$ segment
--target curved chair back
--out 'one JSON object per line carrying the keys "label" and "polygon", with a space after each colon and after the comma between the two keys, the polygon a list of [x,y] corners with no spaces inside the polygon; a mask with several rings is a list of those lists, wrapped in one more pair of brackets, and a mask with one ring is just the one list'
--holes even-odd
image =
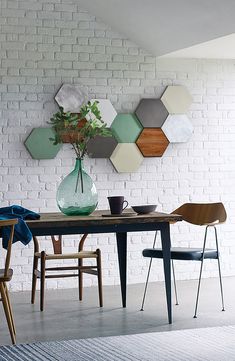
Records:
{"label": "curved chair back", "polygon": [[195,225],[212,225],[222,223],[226,221],[227,215],[223,203],[219,202],[220,203],[186,203],[181,206],[172,212],[173,213],[181,215],[184,221],[188,222]]}

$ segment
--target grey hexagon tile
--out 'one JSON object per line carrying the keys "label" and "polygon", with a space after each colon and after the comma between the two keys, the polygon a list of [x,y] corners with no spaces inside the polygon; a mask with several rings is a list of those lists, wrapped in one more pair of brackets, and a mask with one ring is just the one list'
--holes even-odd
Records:
{"label": "grey hexagon tile", "polygon": [[132,172],[136,172],[140,166],[144,158],[135,143],[119,143],[112,154],[110,158],[110,159],[114,166],[118,173],[119,172],[125,172],[129,173]]}
{"label": "grey hexagon tile", "polygon": [[165,134],[169,141],[169,142],[173,143],[177,143],[186,142],[188,141],[193,132],[193,127],[190,121],[186,115],[182,114],[181,115],[175,114],[177,115],[169,115],[164,123],[162,127],[162,130]]}
{"label": "grey hexagon tile", "polygon": [[25,141],[24,144],[27,149],[31,155],[33,159],[51,159],[55,158],[55,157],[63,145],[61,144],[54,145],[50,138],[54,138],[55,134],[52,128],[34,128],[31,132],[30,134]]}
{"label": "grey hexagon tile", "polygon": [[192,97],[186,87],[180,85],[176,85],[174,86],[168,86],[163,94],[161,98],[161,100],[170,114],[180,114],[187,113],[188,110],[193,101]]}
{"label": "grey hexagon tile", "polygon": [[122,113],[117,115],[112,124],[111,128],[118,142],[123,143],[131,143],[136,141],[136,140],[143,128],[136,116],[133,114],[126,114]]}
{"label": "grey hexagon tile", "polygon": [[89,140],[88,144],[87,145],[88,154],[90,158],[109,158],[112,154],[114,150],[118,143],[114,136],[110,137],[107,137],[97,136],[94,138]]}
{"label": "grey hexagon tile", "polygon": [[106,123],[108,127],[110,127],[117,114],[116,110],[115,109],[109,99],[90,99],[91,103],[93,103],[95,101],[99,102],[98,103],[98,108],[100,111],[101,116],[102,120]]}
{"label": "grey hexagon tile", "polygon": [[144,128],[154,128],[154,127],[158,128],[162,126],[165,120],[169,114],[166,108],[160,99],[141,99],[136,109],[135,113],[137,117],[141,123]]}
{"label": "grey hexagon tile", "polygon": [[57,93],[55,97],[55,99],[57,103],[60,107],[63,107],[64,112],[68,112],[77,113],[79,112],[81,107],[86,101],[86,95],[81,86],[79,85],[67,84],[63,84]]}

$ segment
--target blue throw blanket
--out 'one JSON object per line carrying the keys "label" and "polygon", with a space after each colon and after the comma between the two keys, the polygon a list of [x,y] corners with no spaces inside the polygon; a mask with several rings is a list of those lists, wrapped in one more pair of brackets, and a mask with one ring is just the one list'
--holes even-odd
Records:
{"label": "blue throw blanket", "polygon": [[[12,205],[14,206],[4,207],[0,208],[0,220],[4,220],[17,218],[19,222],[15,225],[15,229],[14,234],[13,243],[19,241],[26,245],[30,242],[32,238],[32,234],[29,228],[25,222],[24,220],[37,219],[41,218],[39,214],[29,210],[17,205]],[[7,227],[3,227],[2,234],[3,244],[3,248],[7,249],[9,237],[10,235],[10,226],[5,226]]]}

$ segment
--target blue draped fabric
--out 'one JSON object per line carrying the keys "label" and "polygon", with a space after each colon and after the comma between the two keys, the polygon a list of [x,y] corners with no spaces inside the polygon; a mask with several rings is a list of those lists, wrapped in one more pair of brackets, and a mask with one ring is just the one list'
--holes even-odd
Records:
{"label": "blue draped fabric", "polygon": [[[15,230],[14,234],[13,243],[19,241],[26,245],[30,242],[32,238],[32,234],[29,228],[25,222],[25,220],[29,220],[32,219],[32,220],[41,218],[39,214],[27,209],[17,205],[12,205],[12,206],[0,208],[0,220],[14,219],[18,218],[18,222],[15,226]],[[3,244],[3,248],[7,249],[9,237],[10,235],[10,226],[5,226],[7,227],[3,227],[2,234]]]}

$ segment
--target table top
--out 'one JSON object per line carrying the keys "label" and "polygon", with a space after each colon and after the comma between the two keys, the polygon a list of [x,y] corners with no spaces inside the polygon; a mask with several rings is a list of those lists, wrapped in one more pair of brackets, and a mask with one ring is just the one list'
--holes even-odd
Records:
{"label": "table top", "polygon": [[68,216],[63,214],[59,212],[53,213],[40,213],[40,219],[36,220],[28,220],[26,221],[30,229],[37,228],[49,228],[59,226],[63,227],[82,226],[91,226],[106,225],[123,224],[148,223],[173,222],[182,221],[182,216],[175,214],[169,214],[158,212],[154,212],[147,214],[137,214],[132,211],[127,209],[123,213],[133,213],[133,215],[124,217],[125,216],[105,217],[101,215],[107,215],[111,212],[108,210],[102,210],[94,211],[91,215],[85,216]]}

